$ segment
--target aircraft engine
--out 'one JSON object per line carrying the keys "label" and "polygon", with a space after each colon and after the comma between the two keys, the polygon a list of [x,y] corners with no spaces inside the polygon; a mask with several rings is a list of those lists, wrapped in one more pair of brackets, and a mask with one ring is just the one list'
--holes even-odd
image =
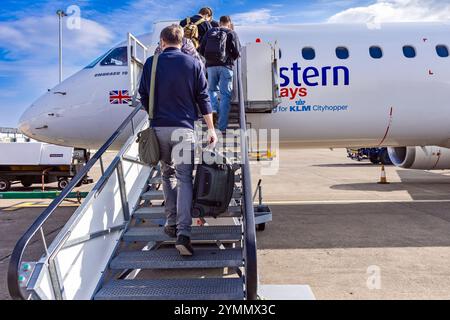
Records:
{"label": "aircraft engine", "polygon": [[423,147],[417,146],[419,147],[398,147],[388,148],[388,152],[391,160],[395,166],[408,169],[433,170],[441,170],[450,169],[450,149],[436,146],[431,146]]}

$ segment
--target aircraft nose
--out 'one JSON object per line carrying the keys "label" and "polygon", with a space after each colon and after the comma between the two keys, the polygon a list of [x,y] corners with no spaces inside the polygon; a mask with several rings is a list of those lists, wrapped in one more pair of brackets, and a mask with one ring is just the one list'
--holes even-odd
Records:
{"label": "aircraft nose", "polygon": [[23,134],[31,138],[37,135],[37,130],[42,130],[49,126],[47,126],[42,115],[43,110],[38,105],[34,104],[27,108],[20,118],[18,128]]}
{"label": "aircraft nose", "polygon": [[20,118],[18,126],[19,131],[23,134],[29,137],[32,137],[33,134],[32,129],[32,115],[30,111],[31,108],[33,108],[33,105],[27,109],[22,115]]}
{"label": "aircraft nose", "polygon": [[19,123],[18,128],[21,133],[29,137],[31,137],[31,135],[30,126],[28,121],[21,120]]}

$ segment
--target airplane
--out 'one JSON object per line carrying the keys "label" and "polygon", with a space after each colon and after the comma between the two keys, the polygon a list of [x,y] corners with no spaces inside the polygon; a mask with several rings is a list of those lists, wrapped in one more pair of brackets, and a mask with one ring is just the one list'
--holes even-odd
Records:
{"label": "airplane", "polygon": [[[413,169],[450,169],[450,59],[449,55],[450,37],[450,23],[440,23],[330,24],[235,26],[244,47],[244,65],[263,59],[264,51],[272,59],[269,64],[276,67],[267,71],[247,69],[247,90],[252,90],[251,98],[247,92],[248,103],[247,120],[256,129],[280,129],[280,144],[293,148],[388,147],[391,159],[396,166]],[[25,111],[19,122],[20,131],[36,140],[54,144],[89,149],[98,149],[133,110],[129,106],[131,98],[127,43],[123,42],[96,59],[89,65],[44,94]],[[152,32],[137,38],[153,51],[158,42],[160,30],[173,22],[158,22]],[[259,107],[259,97],[268,97],[274,101]],[[278,87],[273,100],[271,90],[274,82]],[[142,120],[147,116],[143,110],[138,119]],[[125,142],[125,137],[119,141],[118,146]]]}

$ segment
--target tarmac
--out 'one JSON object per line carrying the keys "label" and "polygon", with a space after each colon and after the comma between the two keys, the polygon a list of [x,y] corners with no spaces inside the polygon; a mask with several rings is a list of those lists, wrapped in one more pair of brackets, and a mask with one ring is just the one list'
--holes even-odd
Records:
{"label": "tarmac", "polygon": [[[276,175],[262,176],[259,169],[264,163],[252,166],[253,184],[262,179],[264,202],[270,205],[273,212],[273,222],[268,224],[265,231],[258,233],[258,262],[260,283],[274,285],[290,284],[299,285],[309,285],[317,299],[450,299],[450,170],[433,172],[406,170],[390,166],[386,168],[389,185],[376,184],[380,178],[380,167],[366,162],[358,162],[347,159],[345,149],[296,150],[284,148],[278,152],[280,157],[279,169]],[[48,200],[0,200],[0,299],[9,299],[6,280],[9,256],[16,242],[49,202]],[[75,203],[65,203],[57,212],[44,231],[51,240],[77,207]],[[27,258],[36,259],[35,255],[42,251],[41,242],[36,237]],[[98,179],[98,168],[90,175]],[[93,185],[81,187],[81,191],[87,190]],[[15,190],[26,190],[18,186]]]}

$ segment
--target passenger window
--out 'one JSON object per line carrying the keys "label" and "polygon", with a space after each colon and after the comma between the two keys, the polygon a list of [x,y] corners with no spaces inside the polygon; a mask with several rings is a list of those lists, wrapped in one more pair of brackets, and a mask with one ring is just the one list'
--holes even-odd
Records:
{"label": "passenger window", "polygon": [[315,59],[316,54],[314,49],[310,47],[306,47],[302,49],[302,55],[305,60],[311,60]]}
{"label": "passenger window", "polygon": [[336,54],[337,58],[344,60],[349,58],[349,50],[345,47],[337,47],[336,50]]}
{"label": "passenger window", "polygon": [[369,48],[370,56],[375,59],[381,59],[383,57],[383,53],[382,49],[378,46],[373,46]]}
{"label": "passenger window", "polygon": [[112,50],[110,54],[105,57],[100,64],[100,65],[105,66],[127,66],[127,61],[128,63],[127,56],[127,47],[120,47],[113,50]]}
{"label": "passenger window", "polygon": [[414,47],[410,46],[404,46],[403,49],[403,53],[405,57],[410,58],[415,58],[416,56],[416,51]]}
{"label": "passenger window", "polygon": [[436,46],[436,51],[439,57],[440,57],[444,58],[449,57],[449,51],[447,46],[443,45],[440,45]]}

